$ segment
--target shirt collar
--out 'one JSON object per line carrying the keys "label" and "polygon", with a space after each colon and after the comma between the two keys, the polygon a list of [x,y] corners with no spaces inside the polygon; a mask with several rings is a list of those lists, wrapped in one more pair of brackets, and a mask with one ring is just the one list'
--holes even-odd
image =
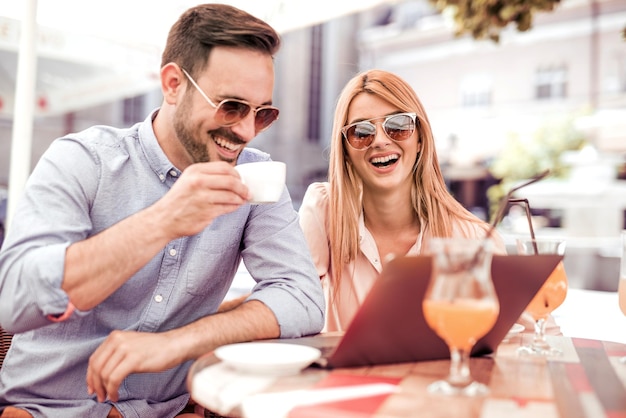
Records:
{"label": "shirt collar", "polygon": [[176,178],[180,176],[181,171],[172,164],[167,157],[160,146],[156,137],[153,126],[153,122],[159,110],[159,107],[151,112],[140,126],[138,131],[140,144],[151,168],[159,178],[161,182],[165,182],[168,174]]}

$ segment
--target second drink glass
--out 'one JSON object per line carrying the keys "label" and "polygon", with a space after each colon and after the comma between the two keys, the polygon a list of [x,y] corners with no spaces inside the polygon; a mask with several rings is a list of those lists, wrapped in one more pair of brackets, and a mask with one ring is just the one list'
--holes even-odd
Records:
{"label": "second drink glass", "polygon": [[[520,347],[517,351],[521,354],[540,355],[557,355],[561,354],[561,350],[553,347],[547,342],[545,332],[546,324],[551,313],[555,309],[563,303],[567,295],[568,283],[566,272],[562,261],[560,261],[525,310],[532,316],[535,321],[535,331],[532,344]],[[518,253],[527,255],[548,254],[553,254],[564,255],[565,247],[565,241],[560,239],[537,238],[535,239],[518,239],[517,242]]]}

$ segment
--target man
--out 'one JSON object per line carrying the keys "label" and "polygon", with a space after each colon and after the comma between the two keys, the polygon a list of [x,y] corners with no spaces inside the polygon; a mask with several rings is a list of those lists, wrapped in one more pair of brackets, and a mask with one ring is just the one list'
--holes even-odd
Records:
{"label": "man", "polygon": [[[296,337],[319,332],[323,326],[324,298],[319,281],[287,190],[276,204],[258,205],[247,204],[249,192],[234,169],[235,164],[269,159],[268,155],[245,146],[278,117],[278,110],[271,106],[274,78],[273,57],[280,44],[279,36],[264,22],[228,5],[209,4],[192,7],[172,26],[163,55],[160,77],[163,99],[162,106],[129,130],[99,126],[55,140],[31,175],[0,255],[0,326],[16,334],[0,374],[0,410],[8,413],[27,413],[35,417],[173,417],[182,411],[190,399],[184,383],[191,361],[220,345],[257,339]],[[245,303],[217,312],[242,258],[257,284]]]}

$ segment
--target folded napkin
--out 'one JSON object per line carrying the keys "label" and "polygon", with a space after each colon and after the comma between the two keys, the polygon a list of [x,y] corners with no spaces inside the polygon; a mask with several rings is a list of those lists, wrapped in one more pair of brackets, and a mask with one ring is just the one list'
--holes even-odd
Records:
{"label": "folded napkin", "polygon": [[192,384],[192,397],[200,404],[214,412],[224,415],[228,415],[234,408],[239,406],[245,398],[261,391],[272,384],[278,378],[275,376],[271,376],[256,374],[248,374],[236,371],[223,362],[221,362],[201,370],[193,377]]}

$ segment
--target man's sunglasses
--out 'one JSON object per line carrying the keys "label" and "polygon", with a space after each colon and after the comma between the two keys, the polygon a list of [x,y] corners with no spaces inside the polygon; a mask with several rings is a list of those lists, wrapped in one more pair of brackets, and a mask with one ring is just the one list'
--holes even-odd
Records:
{"label": "man's sunglasses", "polygon": [[[355,149],[360,150],[367,149],[374,141],[376,134],[376,125],[373,121],[381,119],[380,117],[354,123],[343,127],[341,131],[348,144]],[[383,130],[388,137],[395,141],[403,141],[409,139],[415,130],[416,126],[416,113],[402,113],[386,116],[382,122]]]}
{"label": "man's sunglasses", "polygon": [[224,99],[216,105],[199,86],[196,82],[185,69],[180,68],[189,80],[202,96],[215,109],[215,118],[219,125],[225,127],[233,126],[245,118],[251,110],[254,112],[255,120],[255,130],[257,134],[268,128],[272,123],[278,119],[279,113],[279,108],[264,105],[253,108],[249,102],[237,99]]}

